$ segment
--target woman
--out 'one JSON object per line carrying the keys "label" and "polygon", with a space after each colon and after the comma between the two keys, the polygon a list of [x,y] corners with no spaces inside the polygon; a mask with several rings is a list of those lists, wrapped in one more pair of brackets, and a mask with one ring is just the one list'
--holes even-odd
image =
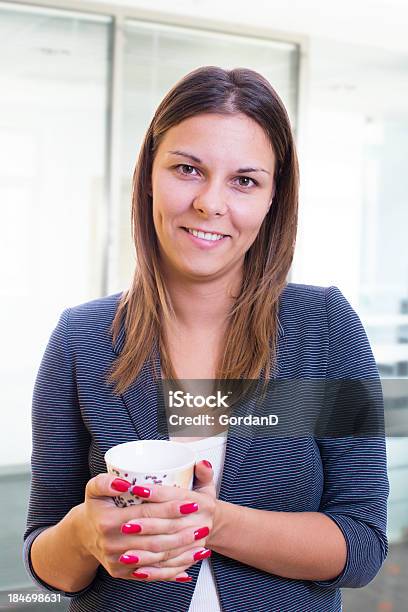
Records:
{"label": "woman", "polygon": [[386,512],[388,486],[384,437],[249,436],[219,427],[203,439],[179,438],[197,450],[195,491],[159,486],[144,487],[145,504],[117,509],[112,498],[130,485],[106,473],[103,455],[111,446],[135,439],[168,438],[160,426],[157,389],[160,379],[378,379],[378,371],[361,321],[338,288],[286,283],[295,245],[298,198],[298,164],[289,120],[282,102],[266,79],[248,69],[225,70],[211,66],[194,70],[177,83],[159,105],[144,140],[134,175],[132,221],[138,264],[131,290],[66,309],[51,337],[38,373],[33,400],[32,486],[24,548],[26,567],[35,581],[46,589],[71,597],[69,610],[251,610],[320,612],[341,611],[340,587],[361,587],[373,579],[387,555]]}

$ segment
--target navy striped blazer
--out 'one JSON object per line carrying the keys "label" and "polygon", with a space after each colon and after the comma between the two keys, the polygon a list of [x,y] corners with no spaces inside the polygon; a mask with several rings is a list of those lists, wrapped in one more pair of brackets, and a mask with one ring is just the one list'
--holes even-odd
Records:
{"label": "navy striped blazer", "polygon": [[[147,359],[135,383],[119,398],[104,381],[107,370],[123,346],[124,328],[114,345],[108,331],[121,294],[114,294],[64,310],[45,350],[34,388],[32,421],[33,427],[32,480],[23,555],[27,571],[40,587],[70,597],[70,611],[188,611],[201,563],[188,568],[193,581],[185,584],[167,582],[145,583],[114,578],[100,565],[94,580],[88,587],[77,593],[62,592],[45,583],[34,573],[30,560],[30,545],[41,531],[61,520],[70,509],[84,500],[84,489],[88,479],[105,470],[104,453],[114,445],[136,439],[166,438],[157,425],[157,386],[153,382],[152,363]],[[289,512],[319,511],[330,517],[343,532],[347,545],[347,562],[341,574],[332,580],[316,581],[289,579],[265,572],[214,552],[211,561],[222,609],[226,611],[319,612],[338,612],[342,610],[340,587],[362,587],[374,578],[387,555],[386,508],[389,491],[384,436],[360,437],[263,437],[237,436],[229,432],[219,498],[228,502],[265,510]],[[279,309],[277,379],[379,378],[378,370],[363,326],[357,314],[338,288],[288,283],[280,297]],[[256,475],[257,488],[249,492],[249,485]],[[160,356],[156,347],[155,365],[160,368]]]}

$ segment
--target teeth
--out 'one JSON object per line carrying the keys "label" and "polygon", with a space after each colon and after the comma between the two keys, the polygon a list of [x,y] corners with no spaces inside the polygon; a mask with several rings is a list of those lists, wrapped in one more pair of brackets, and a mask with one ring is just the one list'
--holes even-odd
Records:
{"label": "teeth", "polygon": [[222,239],[224,236],[220,234],[210,233],[205,233],[201,231],[198,231],[191,229],[188,228],[188,232],[199,238],[206,240],[212,241],[216,241]]}

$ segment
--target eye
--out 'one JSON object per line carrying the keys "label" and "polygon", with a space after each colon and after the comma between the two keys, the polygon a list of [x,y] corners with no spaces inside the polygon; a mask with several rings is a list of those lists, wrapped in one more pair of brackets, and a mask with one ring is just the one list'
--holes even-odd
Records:
{"label": "eye", "polygon": [[[188,175],[195,176],[190,172],[184,172],[184,169],[188,169],[197,170],[194,166],[187,164],[179,164],[174,167],[177,171],[177,172],[185,176],[190,176]],[[245,180],[246,181],[251,181],[252,184],[248,185],[248,184],[244,185],[240,184],[239,187],[243,187],[243,188],[247,189],[253,186],[257,186],[258,182],[255,180],[249,177],[243,176],[239,176],[235,179],[239,181]]]}
{"label": "eye", "polygon": [[[179,170],[178,171],[185,168],[188,168],[196,170],[197,169],[193,166],[186,164],[180,164],[176,166],[175,165],[175,169]],[[186,175],[191,175],[191,173],[190,172],[186,173],[182,171],[181,174]]]}
{"label": "eye", "polygon": [[[241,180],[252,181],[252,182],[254,186],[258,185],[257,181],[249,177],[243,176],[237,177],[238,180]],[[251,186],[249,185],[241,185],[239,186],[246,187]]]}

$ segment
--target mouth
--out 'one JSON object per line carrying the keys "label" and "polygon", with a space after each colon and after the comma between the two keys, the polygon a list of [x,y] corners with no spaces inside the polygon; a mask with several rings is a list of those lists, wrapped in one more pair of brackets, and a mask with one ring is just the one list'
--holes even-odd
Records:
{"label": "mouth", "polygon": [[200,238],[205,239],[206,235],[208,240],[210,237],[214,238],[214,236],[220,237],[221,236],[222,238],[231,237],[231,236],[227,234],[223,234],[219,232],[215,232],[207,231],[205,232],[201,230],[195,230],[194,228],[182,227],[180,228],[193,235]]}
{"label": "mouth", "polygon": [[185,227],[180,228],[187,234],[186,239],[196,247],[200,249],[209,250],[218,250],[221,245],[225,244],[227,240],[229,240],[230,236],[216,233],[212,233],[208,232],[198,231],[194,229]]}

